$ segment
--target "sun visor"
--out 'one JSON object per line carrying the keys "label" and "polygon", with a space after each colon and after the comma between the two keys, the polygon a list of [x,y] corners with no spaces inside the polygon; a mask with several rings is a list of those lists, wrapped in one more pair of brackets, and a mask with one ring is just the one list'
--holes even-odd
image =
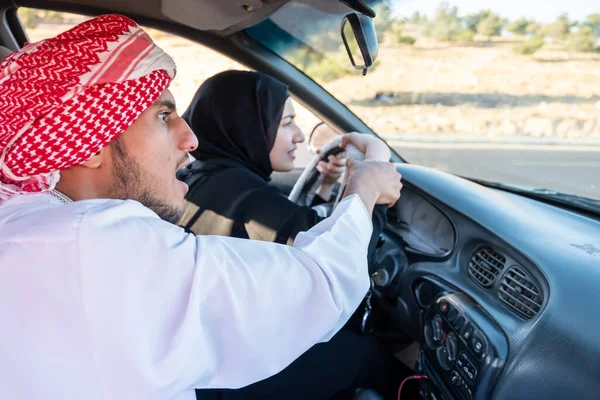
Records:
{"label": "sun visor", "polygon": [[177,0],[176,2],[164,0],[161,3],[161,11],[167,17],[177,22],[200,30],[223,31],[237,26],[246,27],[258,23],[267,18],[289,0]]}

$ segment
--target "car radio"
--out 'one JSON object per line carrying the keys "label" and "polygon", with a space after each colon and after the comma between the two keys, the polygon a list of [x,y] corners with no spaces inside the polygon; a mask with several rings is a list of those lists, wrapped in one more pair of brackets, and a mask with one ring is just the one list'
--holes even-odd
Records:
{"label": "car radio", "polygon": [[464,294],[455,293],[450,295],[439,297],[428,306],[424,314],[423,342],[420,350],[421,369],[431,380],[421,392],[426,399],[460,399],[467,400],[488,398],[508,356],[508,344],[505,336],[495,322],[488,317],[474,301]]}

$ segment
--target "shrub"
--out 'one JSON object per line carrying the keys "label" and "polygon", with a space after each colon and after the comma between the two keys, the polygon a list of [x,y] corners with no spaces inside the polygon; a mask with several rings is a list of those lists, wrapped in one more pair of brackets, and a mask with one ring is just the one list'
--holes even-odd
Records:
{"label": "shrub", "polygon": [[402,44],[413,45],[416,41],[416,39],[410,36],[404,35],[404,25],[400,23],[396,23],[391,26],[390,32],[390,36],[393,42],[398,44]]}
{"label": "shrub", "polygon": [[544,46],[545,42],[543,38],[539,36],[535,36],[514,46],[514,51],[519,54],[527,55],[531,55],[535,53],[539,50]]}
{"label": "shrub", "polygon": [[413,37],[409,36],[400,36],[397,38],[397,42],[401,44],[414,45],[414,44],[416,41],[417,40]]}
{"label": "shrub", "polygon": [[453,41],[467,43],[473,42],[475,34],[472,30],[468,29],[466,29],[459,32],[453,37]]}
{"label": "shrub", "polygon": [[575,32],[568,35],[566,39],[565,46],[566,50],[573,52],[592,52],[596,50],[596,43],[595,32],[593,28],[588,26],[584,26],[579,29]]}
{"label": "shrub", "polygon": [[[348,74],[348,70],[342,66],[338,63],[334,61],[329,58],[323,58],[321,61],[309,64],[304,70],[307,75],[319,82],[329,82],[334,81]],[[351,62],[347,60],[348,64]]]}
{"label": "shrub", "polygon": [[307,47],[298,50],[290,55],[288,60],[299,69],[318,82],[322,83],[334,81],[350,73],[352,69],[345,49],[342,45],[339,50],[330,54],[326,57],[319,53],[313,51]]}

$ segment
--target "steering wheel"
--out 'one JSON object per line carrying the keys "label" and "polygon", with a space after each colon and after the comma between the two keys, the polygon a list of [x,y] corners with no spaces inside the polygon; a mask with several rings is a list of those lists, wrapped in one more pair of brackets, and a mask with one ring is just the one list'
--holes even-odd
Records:
{"label": "steering wheel", "polygon": [[[317,190],[324,180],[317,167],[320,161],[327,161],[330,155],[336,155],[346,151],[346,156],[362,161],[365,155],[352,144],[348,144],[345,149],[341,147],[342,136],[338,136],[320,148],[319,154],[315,156],[300,176],[289,195],[288,199],[300,205],[309,206],[311,205]],[[347,172],[344,172],[342,183],[336,199],[332,206],[337,205],[347,181]],[[324,210],[316,210],[322,212]]]}

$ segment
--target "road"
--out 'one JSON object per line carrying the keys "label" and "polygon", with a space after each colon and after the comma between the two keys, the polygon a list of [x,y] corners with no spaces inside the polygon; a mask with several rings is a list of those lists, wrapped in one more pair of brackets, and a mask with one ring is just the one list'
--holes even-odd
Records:
{"label": "road", "polygon": [[432,144],[390,143],[395,150],[406,160],[412,163],[423,165],[462,176],[498,182],[538,187],[600,199],[600,146],[591,147],[559,146],[509,145]]}
{"label": "road", "polygon": [[[492,144],[441,143],[388,142],[407,162],[434,168],[462,176],[498,182],[544,188],[593,198],[600,199],[600,146],[595,146]],[[299,151],[297,166],[305,166],[312,156],[307,151]]]}

